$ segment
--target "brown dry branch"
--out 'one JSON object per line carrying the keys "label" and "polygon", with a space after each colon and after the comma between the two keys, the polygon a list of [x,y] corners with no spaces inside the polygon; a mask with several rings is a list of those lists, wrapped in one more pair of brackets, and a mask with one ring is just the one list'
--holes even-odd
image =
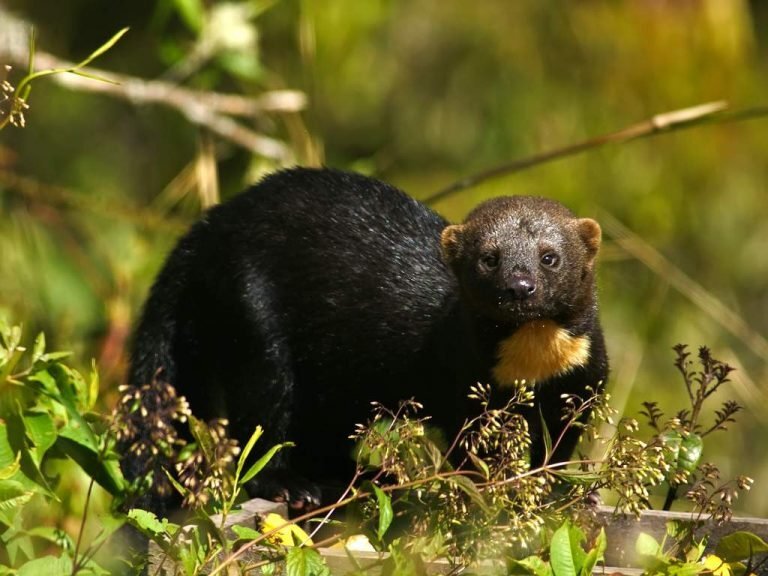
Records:
{"label": "brown dry branch", "polygon": [[[236,121],[232,117],[258,117],[268,113],[294,113],[306,107],[306,97],[303,92],[292,90],[269,91],[252,98],[234,94],[227,94],[189,89],[164,81],[144,79],[87,67],[81,70],[83,75],[56,74],[48,77],[53,81],[69,89],[105,94],[126,100],[134,104],[158,104],[175,108],[194,124],[204,126],[212,132],[258,155],[280,161],[291,160],[291,150],[283,142],[255,131]],[[27,66],[29,57],[28,28],[23,21],[15,18],[0,6],[0,63],[12,64],[23,70]],[[71,68],[74,64],[40,50],[35,50],[35,71]],[[110,82],[96,81],[84,75],[106,79]]]}
{"label": "brown dry branch", "polygon": [[588,139],[581,142],[512,161],[466,177],[426,197],[425,202],[432,203],[443,199],[456,193],[476,186],[486,181],[511,174],[546,163],[602,147],[608,144],[618,144],[641,138],[649,137],[678,130],[687,129],[706,124],[735,122],[768,117],[768,106],[765,105],[731,111],[726,101],[716,101],[654,115],[649,119],[629,126],[620,130]]}

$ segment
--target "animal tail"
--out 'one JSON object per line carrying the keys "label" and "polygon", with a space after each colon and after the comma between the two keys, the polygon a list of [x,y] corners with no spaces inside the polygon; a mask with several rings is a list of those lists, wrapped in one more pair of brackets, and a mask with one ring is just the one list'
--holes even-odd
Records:
{"label": "animal tail", "polygon": [[175,393],[176,369],[173,351],[178,328],[178,308],[184,287],[189,276],[190,262],[195,253],[195,235],[189,233],[173,251],[153,285],[134,333],[126,386],[121,388],[122,394],[115,409],[115,426],[118,450],[121,455],[121,467],[125,476],[136,488],[136,494],[127,500],[127,507],[139,507],[161,513],[165,511],[169,497],[174,492],[164,471],[172,469],[178,447],[178,426],[186,417],[188,410],[186,402]]}
{"label": "animal tail", "polygon": [[127,381],[129,385],[140,386],[151,383],[159,378],[173,385],[176,379],[176,367],[173,354],[173,344],[176,337],[178,325],[177,310],[181,293],[188,277],[190,251],[186,237],[172,253],[153,285],[134,333]]}

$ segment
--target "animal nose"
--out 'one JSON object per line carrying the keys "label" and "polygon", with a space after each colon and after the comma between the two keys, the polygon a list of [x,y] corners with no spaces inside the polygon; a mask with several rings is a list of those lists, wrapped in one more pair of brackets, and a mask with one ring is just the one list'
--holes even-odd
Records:
{"label": "animal nose", "polygon": [[534,294],[536,290],[536,283],[534,278],[528,275],[520,274],[515,274],[511,280],[508,287],[508,291],[513,298],[517,300],[526,300]]}

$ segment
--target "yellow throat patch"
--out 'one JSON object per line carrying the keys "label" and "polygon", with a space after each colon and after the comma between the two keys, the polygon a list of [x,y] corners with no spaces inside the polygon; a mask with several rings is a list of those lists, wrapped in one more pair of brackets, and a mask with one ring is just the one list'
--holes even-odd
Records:
{"label": "yellow throat patch", "polygon": [[520,327],[515,333],[500,342],[497,351],[498,361],[493,370],[493,376],[500,386],[512,384],[516,380],[525,380],[530,383],[568,372],[577,367],[586,364],[589,359],[590,347],[590,339],[586,335],[574,336],[551,320],[529,322]]}

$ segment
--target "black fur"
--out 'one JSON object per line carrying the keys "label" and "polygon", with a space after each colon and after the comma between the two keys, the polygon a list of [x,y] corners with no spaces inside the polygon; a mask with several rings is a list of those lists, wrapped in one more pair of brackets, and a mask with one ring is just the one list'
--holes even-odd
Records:
{"label": "black fur", "polygon": [[[462,259],[442,254],[441,235],[448,223],[433,211],[393,187],[364,176],[325,169],[293,169],[271,175],[245,193],[209,211],[178,244],[155,282],[135,334],[128,382],[135,385],[151,382],[157,370],[189,400],[193,413],[202,418],[228,417],[233,436],[244,443],[257,423],[265,427],[262,448],[291,439],[297,446],[278,454],[269,473],[262,474],[253,495],[274,497],[287,490],[288,499],[317,503],[316,486],[337,486],[350,478],[352,445],[348,438],[357,422],[366,422],[373,400],[395,408],[399,400],[414,397],[424,404],[424,412],[452,437],[465,417],[464,400],[471,384],[490,381],[498,342],[515,330],[524,316],[520,305],[495,314],[486,311],[496,305],[491,300],[478,306],[457,279],[467,284]],[[590,275],[577,298],[562,295],[568,286],[557,287],[552,297],[573,300],[579,314],[561,314],[557,321],[577,334],[591,333],[593,343],[590,364],[543,384],[538,395],[553,435],[558,432],[562,392],[584,393],[584,388],[606,378],[607,365],[594,296],[594,283]],[[522,240],[505,234],[499,247],[521,245]],[[563,454],[572,450],[575,438],[569,438]],[[538,428],[538,412],[529,419]]]}

